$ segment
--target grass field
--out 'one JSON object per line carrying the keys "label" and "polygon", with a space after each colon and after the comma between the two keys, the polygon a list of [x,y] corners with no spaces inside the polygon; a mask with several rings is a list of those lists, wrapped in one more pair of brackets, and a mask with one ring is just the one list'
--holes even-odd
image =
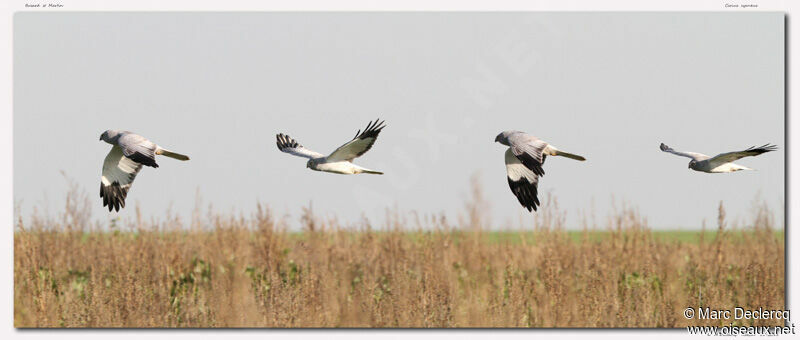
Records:
{"label": "grass field", "polygon": [[[33,218],[16,222],[14,238],[14,321],[16,327],[674,327],[689,325],[728,325],[732,322],[749,325],[751,321],[720,320],[712,322],[684,319],[682,312],[687,307],[784,309],[784,240],[769,211],[759,209],[749,225],[733,230],[727,224],[722,206],[714,232],[653,232],[635,211],[624,209],[609,217],[605,227],[576,232],[563,230],[563,213],[544,209],[537,214],[536,226],[526,231],[489,231],[478,205],[468,204],[464,220],[454,224],[438,216],[410,223],[401,216],[390,216],[379,232],[367,220],[346,228],[333,220],[321,220],[308,211],[302,218],[304,232],[292,232],[266,208],[260,207],[249,217],[228,217],[209,214],[186,225],[174,220],[147,223],[140,217],[111,229],[93,229],[79,200],[69,198],[64,214],[57,219]],[[778,325],[776,321],[756,320],[755,325]]]}
{"label": "grass field", "polygon": [[[717,237],[717,231],[666,230],[650,231],[650,233],[655,242],[678,242],[694,244],[701,242],[710,243],[714,241]],[[485,235],[487,241],[492,243],[505,242],[512,244],[519,244],[523,242],[523,238],[527,244],[535,245],[537,241],[537,232],[486,231]],[[611,239],[613,233],[603,230],[595,230],[579,231],[567,230],[563,233],[571,240],[578,243],[585,241],[596,242],[600,242]],[[728,231],[725,237],[729,237],[734,242],[747,242],[747,240],[755,236],[753,230],[737,230],[735,231]],[[783,230],[774,230],[774,236],[781,242],[783,242]]]}

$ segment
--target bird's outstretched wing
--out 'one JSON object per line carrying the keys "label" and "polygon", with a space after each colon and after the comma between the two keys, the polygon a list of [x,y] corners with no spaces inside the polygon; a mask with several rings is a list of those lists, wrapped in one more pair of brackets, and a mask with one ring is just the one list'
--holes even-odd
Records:
{"label": "bird's outstretched wing", "polygon": [[132,133],[126,131],[126,134],[119,138],[118,142],[117,142],[121,149],[124,156],[138,163],[155,168],[159,167],[155,159],[156,144],[139,135]]}
{"label": "bird's outstretched wing", "polygon": [[660,146],[661,151],[671,153],[676,155],[690,158],[696,161],[700,161],[705,160],[711,158],[708,156],[700,153],[690,152],[685,152],[677,151],[669,147],[663,143],[661,143]]}
{"label": "bird's outstretched wing", "polygon": [[121,147],[115,145],[105,158],[103,165],[101,180],[100,195],[103,199],[103,207],[108,206],[109,211],[121,209],[125,207],[125,199],[134,179],[143,165],[125,156]]}
{"label": "bird's outstretched wing", "polygon": [[369,122],[364,131],[358,130],[354,138],[350,141],[341,146],[335,150],[327,157],[328,161],[334,162],[339,161],[351,161],[355,158],[360,156],[367,152],[372,147],[381,131],[385,126],[384,122],[377,119],[373,122]]}
{"label": "bird's outstretched wing", "polygon": [[283,152],[291,154],[297,156],[311,159],[323,157],[325,156],[321,154],[308,149],[299,144],[296,140],[287,135],[281,133],[276,136],[277,141],[276,143],[279,150]]}
{"label": "bird's outstretched wing", "polygon": [[720,163],[720,164],[725,163],[732,162],[741,158],[749,156],[756,156],[768,152],[778,150],[778,147],[769,143],[758,147],[753,146],[745,150],[725,153],[720,154],[715,156],[708,161],[713,164]]}
{"label": "bird's outstretched wing", "polygon": [[543,176],[545,173],[542,167],[547,156],[542,151],[547,147],[547,143],[533,136],[522,133],[512,135],[509,139],[510,150],[515,157],[519,159],[523,165],[529,169],[538,176]]}
{"label": "bird's outstretched wing", "polygon": [[529,211],[535,211],[540,203],[538,199],[538,180],[539,176],[527,166],[512,152],[512,147],[505,152],[505,161],[509,186],[512,192],[517,198],[521,205]]}

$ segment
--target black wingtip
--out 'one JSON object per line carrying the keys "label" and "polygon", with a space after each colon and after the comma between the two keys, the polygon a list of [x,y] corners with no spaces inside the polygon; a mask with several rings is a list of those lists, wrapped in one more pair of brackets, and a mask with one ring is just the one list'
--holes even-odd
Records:
{"label": "black wingtip", "polygon": [[756,152],[756,154],[760,154],[764,153],[778,150],[778,146],[770,143],[768,143],[758,147],[752,146],[744,151],[747,151]]}
{"label": "black wingtip", "polygon": [[119,211],[120,209],[125,207],[125,201],[127,194],[127,189],[121,187],[118,182],[115,182],[110,185],[106,186],[101,181],[100,195],[103,199],[103,206],[109,208],[109,212],[114,211]]}
{"label": "black wingtip", "polygon": [[765,152],[774,151],[778,150],[779,148],[778,146],[770,143],[768,143],[759,148],[765,150]]}
{"label": "black wingtip", "polygon": [[537,211],[537,207],[541,204],[538,198],[538,191],[537,184],[533,184],[522,178],[514,182],[511,178],[507,178],[509,186],[512,192],[517,198],[521,205],[530,212]]}
{"label": "black wingtip", "polygon": [[356,135],[353,139],[377,138],[382,129],[386,126],[385,121],[381,121],[379,118],[375,120],[368,122],[367,126],[363,131],[359,130]]}
{"label": "black wingtip", "polygon": [[276,135],[276,144],[279,150],[282,151],[286,148],[295,148],[299,146],[300,146],[298,142],[290,137],[289,135],[285,135],[285,134],[280,133]]}
{"label": "black wingtip", "polygon": [[280,133],[276,135],[276,145],[279,150],[282,150],[282,138],[283,134],[281,133]]}

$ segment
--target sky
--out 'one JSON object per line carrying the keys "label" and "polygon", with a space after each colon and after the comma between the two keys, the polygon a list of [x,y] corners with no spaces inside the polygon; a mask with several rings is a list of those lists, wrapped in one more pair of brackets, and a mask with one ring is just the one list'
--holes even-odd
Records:
{"label": "sky", "polygon": [[[601,218],[624,203],[639,210],[653,229],[698,229],[704,220],[713,227],[719,202],[723,200],[730,218],[750,218],[754,200],[763,200],[781,216],[784,200],[784,14],[764,12],[734,13],[577,13],[369,13],[231,12],[45,13],[17,12],[14,17],[14,202],[24,218],[36,209],[55,213],[63,207],[67,184],[62,172],[90,195],[95,219],[131,218],[137,205],[145,216],[163,216],[168,211],[189,218],[198,201],[224,213],[252,213],[259,201],[295,223],[310,201],[316,214],[354,222],[366,217],[380,224],[387,208],[424,213],[443,213],[455,222],[470,192],[470,177],[478,176],[494,227],[532,223],[534,216],[522,208],[508,188],[503,161],[504,147],[493,140],[503,130],[522,130],[565,150],[587,157],[586,163],[550,156],[539,184],[540,199],[551,193],[566,213],[569,228],[578,228],[581,214],[593,211]],[[192,159],[186,163],[160,157],[158,169],[146,168],[137,176],[121,213],[107,213],[98,194],[102,161],[111,146],[97,139],[105,129],[131,130]],[[387,174],[346,176],[307,170],[305,160],[277,151],[274,134],[287,133],[312,150],[328,154],[377,117],[388,123],[374,147],[355,163]],[[728,174],[703,174],[687,169],[688,160],[659,151],[661,141],[678,150],[715,154],[775,142],[782,150],[736,162],[758,170]]]}

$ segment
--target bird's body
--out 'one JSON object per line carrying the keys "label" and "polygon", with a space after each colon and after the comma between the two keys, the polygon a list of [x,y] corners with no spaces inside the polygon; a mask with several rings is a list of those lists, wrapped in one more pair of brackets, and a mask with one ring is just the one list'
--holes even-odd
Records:
{"label": "bird's body", "polygon": [[373,174],[383,174],[383,172],[368,169],[352,163],[352,160],[366,153],[372,146],[375,142],[380,132],[385,126],[381,121],[377,120],[368,124],[363,133],[359,130],[353,139],[336,149],[330,155],[325,156],[317,152],[312,151],[302,146],[295,140],[287,135],[281,133],[276,136],[278,149],[283,152],[301,157],[308,158],[307,167],[312,170],[340,174],[358,174],[362,173]]}
{"label": "bird's body", "polygon": [[700,162],[706,164],[700,164],[693,170],[711,173],[725,173],[746,170],[754,170],[752,169],[738,164],[732,163],[726,163],[719,165],[714,166],[705,162]]}
{"label": "bird's body", "polygon": [[691,159],[689,163],[688,168],[698,172],[713,173],[727,173],[753,169],[734,163],[732,162],[744,157],[751,156],[756,156],[768,152],[778,150],[776,145],[766,144],[759,147],[754,146],[744,150],[724,153],[711,157],[701,153],[676,151],[663,143],[660,146],[661,151],[674,154],[680,156],[687,157]]}
{"label": "bird's body", "polygon": [[100,140],[112,145],[112,148],[104,160],[101,178],[100,196],[103,200],[103,207],[107,206],[110,211],[125,208],[125,199],[133,181],[143,165],[155,168],[159,167],[155,160],[155,155],[162,155],[181,160],[189,160],[189,157],[165,149],[143,137],[129,131],[107,130],[100,136]]}
{"label": "bird's body", "polygon": [[547,156],[561,156],[584,162],[584,157],[562,151],[537,137],[518,131],[506,131],[501,133],[494,140],[509,147],[504,154],[504,158],[507,170],[507,177],[509,186],[512,192],[518,199],[521,205],[529,211],[535,211],[540,203],[538,199],[538,178],[545,175],[542,167]]}
{"label": "bird's body", "polygon": [[308,167],[313,170],[341,174],[358,174],[362,173],[383,174],[382,172],[367,169],[347,161],[341,161],[329,162],[324,158],[318,158],[320,159],[309,160]]}

